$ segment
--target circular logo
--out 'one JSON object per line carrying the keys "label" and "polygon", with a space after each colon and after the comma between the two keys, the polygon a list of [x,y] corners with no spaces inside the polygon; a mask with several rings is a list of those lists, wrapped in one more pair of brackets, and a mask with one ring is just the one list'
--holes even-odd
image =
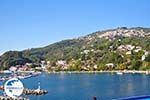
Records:
{"label": "circular logo", "polygon": [[20,80],[16,78],[11,78],[13,79],[9,79],[9,80],[5,82],[4,86],[4,90],[7,96],[8,95],[10,97],[15,98],[19,97],[23,92],[24,88],[23,84]]}

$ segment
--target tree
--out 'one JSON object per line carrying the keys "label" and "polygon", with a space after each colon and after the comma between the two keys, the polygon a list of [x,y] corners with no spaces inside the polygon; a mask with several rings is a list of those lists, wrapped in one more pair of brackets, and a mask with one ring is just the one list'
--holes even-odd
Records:
{"label": "tree", "polygon": [[131,65],[131,70],[139,70],[140,66],[141,68],[142,62],[143,61],[138,60],[132,60]]}
{"label": "tree", "polygon": [[145,59],[146,62],[150,62],[150,54],[148,54]]}

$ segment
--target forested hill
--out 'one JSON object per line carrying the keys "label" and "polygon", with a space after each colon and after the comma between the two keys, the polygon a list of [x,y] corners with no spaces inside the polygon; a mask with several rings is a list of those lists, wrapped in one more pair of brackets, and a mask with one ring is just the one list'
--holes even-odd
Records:
{"label": "forested hill", "polygon": [[87,66],[91,68],[94,66],[99,69],[102,69],[107,70],[106,65],[112,63],[110,64],[114,64],[115,68],[118,69],[150,69],[150,28],[144,28],[140,27],[132,28],[121,27],[119,28],[95,32],[86,36],[80,37],[75,39],[65,40],[52,44],[42,48],[35,48],[22,51],[9,51],[0,56],[0,63],[1,69],[6,69],[10,67],[10,66],[19,65],[23,65],[26,63],[34,63],[39,64],[42,60],[50,62],[49,66],[56,66],[56,61],[61,60],[66,61],[68,67],[74,67],[74,69],[81,70],[82,66]]}

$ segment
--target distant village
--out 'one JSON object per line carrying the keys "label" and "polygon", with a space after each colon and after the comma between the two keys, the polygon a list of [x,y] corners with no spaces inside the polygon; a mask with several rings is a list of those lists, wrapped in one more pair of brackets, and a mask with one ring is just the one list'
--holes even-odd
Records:
{"label": "distant village", "polygon": [[134,29],[126,29],[118,28],[117,30],[105,32],[104,34],[97,35],[100,37],[98,38],[112,39],[116,39],[114,38],[118,36],[121,37],[129,37],[136,36],[141,37],[150,36],[150,33],[145,33],[142,29],[138,30]]}
{"label": "distant village", "polygon": [[[55,71],[59,69],[60,70],[66,71],[70,69],[70,66],[73,66],[74,62],[76,62],[73,58],[71,64],[69,61],[69,63],[64,59],[60,59],[55,62],[55,66],[52,66],[50,65],[51,61],[41,61],[40,64],[28,63],[24,64],[26,65],[20,65],[12,66],[8,69],[11,71],[35,71],[33,70],[42,71]],[[132,29],[124,29],[118,28],[120,29],[105,32],[102,34],[96,34],[98,38],[104,38],[110,41],[114,40],[117,37],[130,37],[134,36],[143,37],[150,37],[150,33],[145,33],[142,29],[137,31],[138,30]],[[113,51],[114,52],[121,52],[126,55],[132,55],[133,52],[137,53],[139,52],[143,52],[143,54],[140,59],[142,61],[144,61],[146,57],[150,54],[150,51],[144,49],[140,46],[128,44],[122,44],[117,47],[117,50]],[[79,53],[82,55],[87,55],[92,52],[95,53],[95,52],[99,52],[99,50],[93,49],[85,49],[81,52]],[[86,66],[79,66],[80,68],[80,70],[87,71],[91,70],[91,68],[90,64],[86,64]],[[111,68],[115,67],[115,63],[111,62],[104,65],[109,68],[110,66]],[[98,66],[99,65],[96,64],[92,65],[92,70],[98,70]],[[88,38],[85,38],[89,40],[89,41],[94,40],[92,39],[96,37],[88,36],[86,37]],[[83,61],[80,60],[82,59],[79,59],[82,63],[86,63]],[[110,48],[110,49],[114,47],[112,46],[108,47]],[[124,56],[125,55],[121,55],[123,59]],[[33,65],[35,66],[34,68],[32,67]],[[121,39],[118,40],[121,41]],[[79,38],[82,39],[84,38]]]}

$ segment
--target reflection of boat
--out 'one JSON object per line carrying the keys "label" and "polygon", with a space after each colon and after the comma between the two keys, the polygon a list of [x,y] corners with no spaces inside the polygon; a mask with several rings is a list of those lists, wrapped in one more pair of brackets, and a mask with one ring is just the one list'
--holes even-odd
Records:
{"label": "reflection of boat", "polygon": [[123,75],[123,72],[118,72],[115,74],[119,75]]}

